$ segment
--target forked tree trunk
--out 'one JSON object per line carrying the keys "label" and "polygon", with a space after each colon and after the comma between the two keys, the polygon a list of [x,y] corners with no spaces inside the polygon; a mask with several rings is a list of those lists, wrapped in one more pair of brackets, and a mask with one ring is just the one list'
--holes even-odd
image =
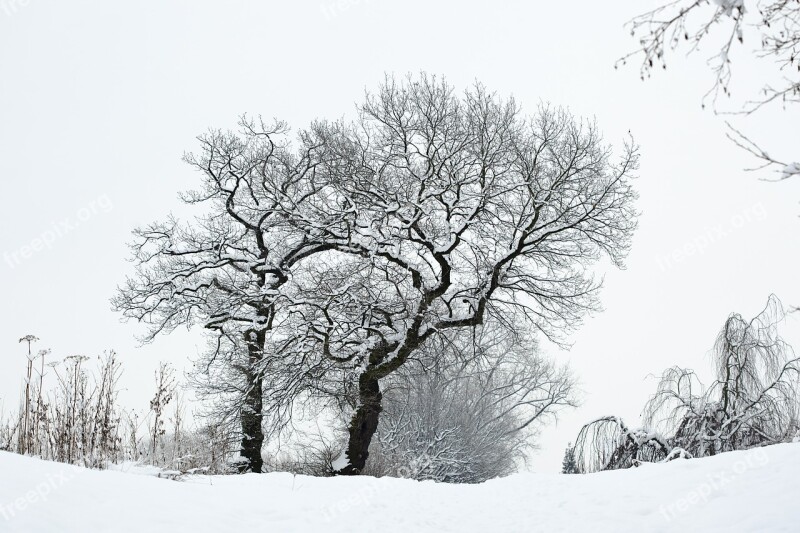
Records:
{"label": "forked tree trunk", "polygon": [[264,437],[262,425],[263,417],[263,374],[260,367],[263,356],[266,335],[264,331],[256,331],[252,330],[245,333],[248,352],[248,367],[245,378],[248,386],[241,412],[242,441],[240,454],[244,460],[239,464],[239,471],[243,473],[247,472],[262,473],[263,461],[261,454]]}
{"label": "forked tree trunk", "polygon": [[382,409],[381,405],[382,397],[378,380],[362,374],[359,379],[359,405],[351,421],[349,429],[349,439],[347,451],[348,465],[335,473],[341,475],[357,475],[363,470],[369,454],[368,450],[373,436],[377,430],[380,413]]}

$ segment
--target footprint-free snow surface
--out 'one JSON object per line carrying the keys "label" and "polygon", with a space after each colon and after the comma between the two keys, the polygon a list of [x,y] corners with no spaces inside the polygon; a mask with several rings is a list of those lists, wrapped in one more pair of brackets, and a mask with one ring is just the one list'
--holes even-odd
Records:
{"label": "footprint-free snow surface", "polygon": [[451,485],[386,478],[314,478],[281,473],[260,475],[197,477],[179,482],[131,472],[87,470],[0,452],[0,532],[48,533],[141,532],[334,532],[554,532],[558,531],[623,532],[800,531],[800,444],[786,444],[694,460],[677,460],[665,465],[647,465],[629,470],[586,475],[522,474],[477,485]]}

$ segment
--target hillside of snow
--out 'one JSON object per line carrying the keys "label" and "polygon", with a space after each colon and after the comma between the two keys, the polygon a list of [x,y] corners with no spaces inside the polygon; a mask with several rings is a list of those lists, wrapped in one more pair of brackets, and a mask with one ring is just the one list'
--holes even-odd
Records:
{"label": "hillside of snow", "polygon": [[641,531],[800,532],[800,444],[787,444],[693,460],[677,460],[665,465],[646,465],[635,469],[586,475],[521,474],[476,485],[449,485],[388,478],[316,478],[278,474],[215,477],[197,476],[181,482],[131,472],[86,470],[2,452],[0,456],[0,532],[40,533],[129,532],[205,532],[244,531],[297,532],[472,532]]}

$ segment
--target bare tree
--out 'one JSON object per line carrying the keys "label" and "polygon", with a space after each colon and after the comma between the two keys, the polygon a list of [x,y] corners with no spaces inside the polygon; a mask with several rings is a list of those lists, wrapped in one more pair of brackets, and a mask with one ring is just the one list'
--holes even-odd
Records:
{"label": "bare tree", "polygon": [[[750,114],[770,103],[795,104],[800,102],[800,33],[800,0],[673,0],[634,18],[627,25],[633,35],[639,39],[639,47],[618,61],[621,65],[631,58],[641,58],[641,78],[649,77],[654,68],[666,68],[667,54],[685,45],[691,53],[696,51],[702,43],[717,38],[716,54],[708,60],[714,73],[714,82],[702,101],[711,100],[716,111],[719,95],[730,96],[733,76],[733,47],[744,43],[746,27],[752,26],[759,35],[760,42],[755,52],[758,57],[773,61],[781,78],[777,86],[768,82],[763,86],[760,96],[746,102],[739,113]],[[800,163],[776,159],[741,132],[729,124],[728,137],[740,147],[748,151],[762,162],[761,168],[772,166],[778,171],[778,181],[800,174]]]}
{"label": "bare tree", "polygon": [[188,223],[171,218],[136,230],[136,239],[132,246],[136,272],[118,292],[113,301],[114,307],[125,316],[151,325],[150,333],[142,340],[149,342],[160,333],[168,333],[180,325],[199,325],[213,332],[212,348],[205,362],[206,370],[231,353],[230,348],[237,350],[235,364],[227,366],[240,394],[231,400],[238,411],[241,430],[241,455],[244,459],[242,470],[260,472],[262,467],[263,376],[261,368],[266,341],[280,300],[280,288],[289,278],[289,272],[295,263],[325,247],[294,228],[287,220],[284,211],[298,208],[313,191],[311,177],[324,150],[310,135],[301,133],[298,147],[293,150],[284,124],[277,122],[273,125],[242,119],[239,133],[214,131],[200,137],[200,155],[189,154],[184,159],[203,174],[203,183],[199,190],[182,195],[183,202],[205,208],[204,212]]}
{"label": "bare tree", "polygon": [[367,468],[368,472],[456,483],[475,483],[513,473],[534,447],[539,428],[565,406],[574,406],[573,381],[566,368],[556,367],[539,354],[535,342],[527,335],[510,331],[490,322],[475,328],[474,335],[446,335],[426,341],[412,361],[388,379],[385,388],[381,420],[371,454],[377,457],[380,468],[376,468],[372,458]]}
{"label": "bare tree", "polygon": [[319,124],[316,130],[336,156],[318,170],[325,175],[325,192],[314,197],[315,210],[309,210],[304,221],[306,232],[334,245],[336,249],[321,255],[295,280],[297,293],[280,350],[302,375],[329,376],[356,391],[358,401],[350,424],[347,450],[336,463],[338,473],[354,474],[363,470],[382,407],[380,382],[398,371],[428,340],[448,330],[468,332],[488,319],[520,310],[537,330],[561,343],[563,333],[576,326],[584,312],[595,308],[598,283],[590,274],[589,265],[605,254],[614,265],[621,265],[635,227],[634,192],[629,183],[638,161],[635,147],[628,143],[617,160],[594,124],[573,118],[567,111],[544,106],[526,118],[513,100],[502,100],[478,84],[459,97],[447,83],[426,75],[400,82],[388,78],[376,94],[368,94],[355,124]]}
{"label": "bare tree", "polygon": [[[617,162],[593,124],[572,118],[565,110],[543,107],[532,117],[524,118],[513,100],[503,101],[478,85],[458,98],[447,84],[423,75],[418,81],[388,82],[361,107],[355,124],[320,122],[301,134],[298,150],[279,140],[283,126],[267,128],[243,121],[241,135],[213,133],[201,138],[203,155],[186,159],[204,173],[204,190],[183,197],[189,203],[208,203],[209,212],[190,225],[171,220],[139,230],[134,250],[138,271],[113,301],[126,316],[153,325],[148,340],[181,324],[200,324],[218,333],[210,364],[221,354],[232,355],[226,368],[240,371],[245,389],[241,402],[242,450],[248,469],[260,472],[264,411],[279,419],[303,395],[332,399],[358,397],[341,473],[362,471],[381,408],[380,381],[397,371],[422,344],[445,330],[468,330],[483,323],[488,314],[499,317],[520,309],[535,327],[555,341],[595,305],[599,284],[589,274],[589,265],[603,254],[620,266],[635,226],[634,193],[629,183],[638,161],[634,145],[628,144]],[[247,350],[247,364],[239,364],[241,345]]]}

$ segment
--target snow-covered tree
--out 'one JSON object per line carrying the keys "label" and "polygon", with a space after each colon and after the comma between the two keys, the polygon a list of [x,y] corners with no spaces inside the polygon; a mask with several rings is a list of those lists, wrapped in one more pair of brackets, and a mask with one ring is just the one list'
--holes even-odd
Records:
{"label": "snow-covered tree", "polygon": [[350,424],[348,449],[337,463],[340,473],[353,474],[363,470],[382,407],[381,382],[405,365],[428,340],[448,330],[468,332],[489,318],[520,311],[534,328],[555,340],[578,324],[583,313],[595,307],[598,283],[591,275],[590,265],[602,255],[621,266],[635,226],[634,193],[630,183],[638,161],[635,147],[628,143],[616,158],[593,123],[574,118],[565,110],[544,106],[526,117],[513,100],[503,100],[478,85],[459,95],[446,83],[426,75],[402,81],[388,79],[375,94],[368,95],[354,124],[320,124],[320,135],[337,156],[317,169],[327,181],[325,194],[317,196],[317,211],[307,219],[306,231],[335,246],[335,250],[314,260],[316,271],[296,278],[298,295],[283,351],[292,354],[301,371],[332,375],[357,391],[358,402]]}
{"label": "snow-covered tree", "polygon": [[579,473],[577,467],[575,456],[575,450],[573,445],[569,442],[565,450],[564,456],[562,460],[562,474],[574,474]]}
{"label": "snow-covered tree", "polygon": [[339,472],[353,474],[363,470],[381,409],[380,382],[400,369],[426,342],[447,331],[468,332],[488,319],[521,312],[532,326],[557,342],[597,303],[598,284],[589,266],[603,255],[620,267],[635,227],[634,193],[630,183],[639,158],[631,143],[616,158],[593,124],[573,117],[565,110],[541,106],[533,116],[524,116],[513,100],[502,100],[479,85],[459,96],[443,81],[424,75],[401,83],[389,78],[376,94],[368,95],[355,122],[319,122],[300,134],[297,148],[285,141],[285,128],[243,121],[240,134],[213,132],[200,138],[203,153],[186,159],[204,175],[203,190],[184,195],[185,202],[207,206],[204,214],[187,224],[171,218],[139,230],[133,249],[138,272],[120,290],[113,303],[126,316],[152,325],[147,341],[180,325],[202,325],[216,334],[206,368],[222,365],[227,371],[214,376],[240,376],[241,393],[230,395],[240,407],[242,453],[248,470],[260,471],[264,413],[290,413],[297,399],[309,395],[336,401],[358,398]]}
{"label": "snow-covered tree", "polygon": [[158,334],[170,332],[179,326],[202,326],[211,332],[211,348],[198,370],[206,376],[210,389],[226,390],[227,413],[235,412],[241,423],[243,470],[258,472],[262,469],[261,451],[263,440],[263,364],[267,339],[281,299],[281,288],[288,280],[292,269],[298,262],[326,247],[295,228],[285,213],[299,209],[313,191],[313,174],[325,150],[309,133],[301,133],[296,147],[289,142],[285,125],[242,119],[240,132],[212,131],[199,137],[200,153],[186,155],[185,160],[200,172],[203,180],[200,189],[183,194],[183,201],[203,211],[192,220],[180,221],[172,217],[136,230],[132,247],[136,273],[119,290],[113,301],[114,307],[126,317],[151,325],[144,342],[152,341]]}

